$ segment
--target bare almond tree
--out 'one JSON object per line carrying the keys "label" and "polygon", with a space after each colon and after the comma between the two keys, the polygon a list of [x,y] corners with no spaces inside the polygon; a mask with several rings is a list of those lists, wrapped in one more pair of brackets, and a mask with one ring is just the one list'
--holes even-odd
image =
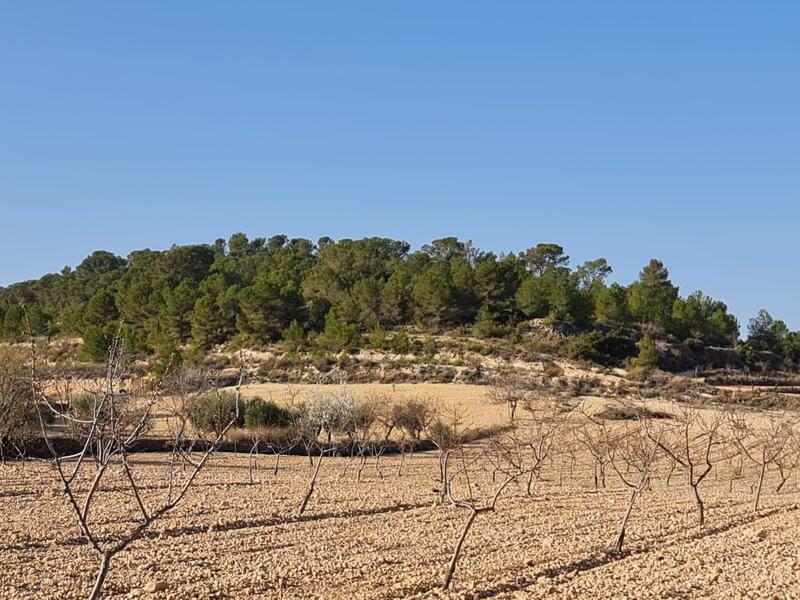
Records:
{"label": "bare almond tree", "polygon": [[502,373],[495,380],[492,386],[487,393],[487,397],[490,403],[504,405],[508,408],[509,422],[513,424],[518,406],[526,401],[531,393],[522,377],[513,373]]}
{"label": "bare almond tree", "polygon": [[358,400],[343,416],[342,428],[347,436],[350,447],[350,455],[342,472],[343,477],[353,460],[357,458],[358,463],[356,476],[357,482],[361,482],[363,472],[370,457],[375,458],[376,472],[383,477],[380,467],[380,458],[383,454],[386,445],[381,443],[376,426],[378,419],[381,402],[378,397],[369,397]]}
{"label": "bare almond tree", "polygon": [[[516,440],[511,439],[503,442],[495,442],[488,451],[481,452],[477,457],[468,457],[462,444],[444,451],[442,466],[444,471],[445,489],[450,503],[455,507],[468,510],[469,514],[456,540],[451,557],[442,582],[442,589],[448,589],[452,581],[464,543],[478,515],[495,512],[500,497],[510,484],[526,473],[525,468],[520,460],[522,445]],[[482,504],[476,496],[469,472],[486,453],[490,454],[496,471],[503,473],[502,481],[495,488],[490,498]],[[455,470],[451,468],[452,456],[457,456],[459,465]],[[460,484],[458,493],[454,492],[456,480]]]}
{"label": "bare almond tree", "polygon": [[776,463],[787,450],[787,446],[791,438],[792,427],[785,415],[762,415],[757,422],[749,420],[743,415],[739,415],[732,412],[728,414],[733,443],[741,453],[745,457],[757,468],[758,476],[753,498],[752,512],[757,514],[766,474],[769,466]]}
{"label": "bare almond tree", "polygon": [[653,443],[657,443],[659,447],[675,466],[684,471],[686,479],[698,512],[698,521],[701,526],[705,523],[705,506],[699,491],[699,486],[712,470],[713,466],[712,450],[723,442],[720,432],[723,416],[719,411],[710,416],[704,416],[700,411],[690,408],[685,408],[677,415],[675,423],[668,426],[661,425],[655,429],[645,423],[645,430]]}
{"label": "bare almond tree", "polygon": [[413,458],[414,449],[420,441],[422,433],[427,430],[434,420],[437,414],[428,399],[411,399],[398,401],[390,404],[385,397],[378,414],[378,422],[383,425],[384,429],[383,441],[384,447],[389,444],[393,434],[400,454],[396,476],[401,476],[406,462],[407,454]]}
{"label": "bare almond tree", "polygon": [[780,453],[775,462],[779,472],[780,480],[775,489],[775,493],[780,493],[783,488],[800,463],[800,439],[797,432],[793,426],[789,430],[789,439],[784,452]]}
{"label": "bare almond tree", "polygon": [[429,426],[438,414],[432,409],[430,400],[424,399],[410,399],[396,402],[389,405],[378,417],[384,428],[384,441],[388,442],[394,432],[400,431],[402,438],[408,438],[413,442],[419,441],[421,435]]}
{"label": "bare almond tree", "polygon": [[572,430],[577,440],[583,448],[587,450],[594,460],[593,477],[594,491],[599,492],[599,486],[606,487],[606,468],[610,459],[609,446],[613,437],[607,426],[606,421],[601,419],[588,418],[586,422],[581,423]]}
{"label": "bare almond tree", "polygon": [[245,439],[249,442],[250,446],[248,453],[248,484],[253,485],[257,483],[255,475],[259,470],[259,462],[262,448],[269,452],[275,460],[271,470],[273,475],[277,475],[279,470],[281,457],[292,452],[296,447],[302,443],[302,437],[294,424],[284,425],[275,425],[248,427],[243,430],[235,430],[236,435]]}
{"label": "bare almond tree", "polygon": [[448,414],[448,418],[437,417],[427,429],[427,436],[436,447],[438,452],[439,485],[437,490],[439,502],[443,504],[445,500],[451,499],[449,488],[451,482],[448,476],[447,463],[449,454],[462,446],[465,433],[462,429],[462,419],[461,414],[457,407],[453,407]]}
{"label": "bare almond tree", "polygon": [[551,456],[561,422],[554,406],[538,410],[531,411],[532,419],[513,439],[520,443],[520,448],[524,450],[524,464],[529,465],[526,492],[528,496],[534,495],[536,484],[540,478],[545,463]]}
{"label": "bare almond tree", "polygon": [[[652,476],[661,439],[660,432],[655,439],[650,439],[640,419],[632,429],[626,422],[624,433],[617,438],[610,440],[608,445],[609,463],[620,480],[630,491],[629,501],[620,523],[613,549],[618,553],[622,552],[628,522],[637,499],[641,493],[647,486]],[[625,466],[625,473],[620,469]]]}
{"label": "bare almond tree", "polygon": [[[93,393],[88,414],[80,423],[83,432],[80,451],[65,457],[58,451],[48,422],[54,420],[63,422],[76,418],[53,404],[45,393],[38,373],[35,346],[31,345],[31,388],[35,397],[42,436],[50,453],[55,472],[84,540],[96,553],[99,564],[88,599],[99,599],[113,558],[142,536],[153,523],[173,509],[185,496],[238,417],[240,391],[243,374],[242,369],[237,387],[235,413],[228,424],[196,459],[187,448],[185,425],[176,430],[173,440],[173,458],[170,462],[167,475],[167,492],[160,502],[153,504],[146,501],[129,458],[130,453],[148,428],[155,405],[162,396],[165,380],[157,381],[145,394],[121,390],[119,383],[124,365],[124,346],[118,335],[110,345],[103,388]],[[103,480],[113,472],[119,472],[126,482],[128,491],[135,501],[138,517],[133,528],[110,540],[99,531],[100,526],[92,516],[92,509],[103,492]],[[93,469],[87,491],[81,492],[81,482],[86,479],[85,470]],[[181,477],[177,471],[182,462],[186,473]]]}

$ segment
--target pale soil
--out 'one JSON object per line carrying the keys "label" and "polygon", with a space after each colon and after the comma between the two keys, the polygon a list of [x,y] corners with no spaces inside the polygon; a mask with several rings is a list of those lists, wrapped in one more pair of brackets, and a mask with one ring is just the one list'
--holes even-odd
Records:
{"label": "pale soil", "polygon": [[[608,473],[609,490],[594,493],[590,467],[581,456],[570,479],[569,464],[549,464],[535,498],[526,496],[522,487],[511,487],[501,499],[496,513],[479,516],[467,541],[450,593],[437,590],[455,539],[467,515],[466,511],[436,504],[437,464],[435,452],[407,458],[402,476],[397,475],[400,457],[381,458],[382,480],[371,463],[358,484],[353,466],[342,476],[347,459],[325,459],[318,487],[303,518],[293,516],[309,476],[307,457],[284,458],[278,475],[272,474],[273,457],[261,456],[255,485],[248,485],[247,456],[217,455],[182,504],[154,526],[153,535],[134,544],[113,562],[105,597],[218,598],[252,599],[261,598],[523,598],[544,596],[562,598],[800,598],[800,494],[794,477],[781,494],[773,494],[774,481],[768,482],[759,515],[750,511],[752,472],[729,492],[725,469],[702,484],[708,510],[706,527],[696,526],[694,507],[677,471],[667,487],[665,466],[637,504],[631,520],[623,558],[607,554],[628,496],[612,473]],[[14,463],[0,466],[0,598],[84,598],[97,562],[85,544],[47,466],[42,463]],[[118,490],[104,492],[92,515],[108,537],[133,526],[133,499]],[[164,495],[164,455],[135,456],[135,469],[148,503]],[[473,485],[484,498],[494,489],[489,471],[474,473]],[[166,582],[168,591],[146,594],[142,588],[153,580]]]}

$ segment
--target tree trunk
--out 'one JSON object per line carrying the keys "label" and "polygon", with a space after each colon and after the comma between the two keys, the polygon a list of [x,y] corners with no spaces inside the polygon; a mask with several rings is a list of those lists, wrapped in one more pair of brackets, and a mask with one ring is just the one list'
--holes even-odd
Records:
{"label": "tree trunk", "polygon": [[533,469],[530,474],[527,485],[527,495],[532,497],[535,487],[535,485],[538,480],[539,473],[538,469]]}
{"label": "tree trunk", "polygon": [[461,551],[463,544],[470,529],[478,514],[477,510],[473,509],[461,532],[456,544],[442,584],[442,589],[448,589],[450,585]]}
{"label": "tree trunk", "polygon": [[775,494],[779,493],[784,486],[791,474],[791,470],[788,474],[784,474],[784,470],[781,464],[777,464],[781,480],[775,490]]}
{"label": "tree trunk", "polygon": [[88,600],[96,600],[100,598],[105,579],[110,565],[111,558],[107,553],[103,553],[101,556],[100,566],[96,576],[94,585],[88,597]]}
{"label": "tree trunk", "polygon": [[365,454],[362,453],[361,457],[360,455],[360,460],[359,467],[357,471],[357,482],[361,483],[362,474],[365,467],[367,458]]}
{"label": "tree trunk", "polygon": [[626,530],[627,523],[632,512],[634,504],[639,492],[638,487],[632,491],[628,506],[620,525],[619,531],[615,543],[615,551],[619,553],[622,552]]}
{"label": "tree trunk", "polygon": [[758,512],[760,497],[762,491],[764,478],[766,469],[766,464],[762,464],[761,467],[758,482],[753,504],[753,512],[754,514]]}
{"label": "tree trunk", "polygon": [[316,482],[320,469],[323,457],[323,451],[321,450],[318,458],[317,463],[306,493],[298,509],[298,516],[303,514],[312,495],[313,494]]}
{"label": "tree trunk", "polygon": [[700,526],[704,526],[704,504],[699,494],[698,485],[693,484],[690,480],[690,486],[692,490],[695,503],[697,507],[698,513],[698,521]]}

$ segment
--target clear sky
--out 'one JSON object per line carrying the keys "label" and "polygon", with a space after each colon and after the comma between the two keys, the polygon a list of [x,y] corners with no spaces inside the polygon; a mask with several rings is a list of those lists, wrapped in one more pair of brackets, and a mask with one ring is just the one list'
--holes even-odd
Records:
{"label": "clear sky", "polygon": [[663,259],[684,295],[697,288],[726,301],[744,324],[761,306],[800,329],[800,279],[797,275],[800,195],[800,2],[715,1],[389,2],[192,2],[0,2],[0,285],[73,266],[95,248],[126,254],[137,247],[166,248],[172,243],[208,242],[241,230],[253,237],[279,233],[310,238],[384,235],[420,244],[449,234],[473,240],[480,248],[517,251],[542,241],[560,242],[576,262],[605,255],[619,280],[628,283],[651,256]]}

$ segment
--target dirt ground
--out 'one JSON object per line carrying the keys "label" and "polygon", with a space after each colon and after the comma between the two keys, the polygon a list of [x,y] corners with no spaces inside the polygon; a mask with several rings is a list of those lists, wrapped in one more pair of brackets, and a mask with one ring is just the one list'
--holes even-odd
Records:
{"label": "dirt ground", "polygon": [[[439,383],[410,383],[394,384],[369,383],[365,384],[347,384],[348,389],[359,398],[380,398],[384,404],[407,400],[422,400],[428,402],[443,418],[456,407],[464,427],[486,427],[505,423],[508,419],[508,413],[505,405],[490,404],[487,399],[488,386],[465,384]],[[296,385],[275,383],[246,384],[242,388],[242,397],[248,399],[254,396],[259,396],[284,404],[302,402],[317,388],[327,390],[337,387],[333,384],[319,385]]]}
{"label": "dirt ground", "polygon": [[[715,470],[701,487],[707,502],[707,524],[699,528],[693,503],[683,480],[675,474],[668,486],[663,464],[635,507],[622,557],[609,552],[629,494],[612,474],[608,476],[608,489],[595,493],[588,456],[578,455],[574,465],[560,458],[548,465],[534,497],[526,496],[524,486],[511,486],[500,499],[496,512],[480,515],[466,543],[450,592],[438,589],[457,535],[467,517],[467,510],[437,503],[438,464],[432,451],[401,460],[398,456],[380,458],[380,474],[372,460],[357,483],[354,466],[345,458],[324,458],[319,484],[303,517],[293,516],[310,477],[307,457],[283,457],[277,475],[273,473],[274,456],[260,456],[254,484],[248,483],[248,457],[223,453],[214,457],[182,504],[153,526],[152,532],[113,560],[105,598],[321,598],[526,598],[543,596],[561,598],[800,598],[800,493],[796,476],[776,495],[774,477],[768,479],[759,514],[750,512],[754,472],[730,484],[725,469]],[[38,462],[10,462],[0,467],[0,598],[85,598],[91,584],[97,560],[83,541],[49,466]],[[133,498],[109,481],[91,515],[107,540],[135,525]],[[166,455],[135,455],[133,464],[147,504],[163,496]],[[487,499],[496,487],[488,470],[475,469],[471,483],[479,496]],[[144,589],[157,581],[167,589],[150,594]]]}

